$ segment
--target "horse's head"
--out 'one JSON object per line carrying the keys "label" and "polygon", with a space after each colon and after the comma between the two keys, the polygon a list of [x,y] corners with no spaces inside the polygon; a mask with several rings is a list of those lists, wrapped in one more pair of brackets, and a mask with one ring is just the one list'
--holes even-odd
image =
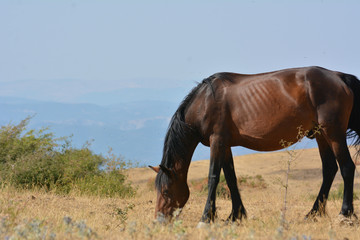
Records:
{"label": "horse's head", "polygon": [[176,174],[174,170],[165,167],[161,165],[157,167],[148,166],[156,172],[157,172],[157,176],[155,182],[156,187],[157,191],[157,200],[155,212],[155,217],[159,222],[163,222],[171,219],[175,210],[180,209],[184,206],[187,201],[189,197],[189,189],[186,180],[180,174]]}

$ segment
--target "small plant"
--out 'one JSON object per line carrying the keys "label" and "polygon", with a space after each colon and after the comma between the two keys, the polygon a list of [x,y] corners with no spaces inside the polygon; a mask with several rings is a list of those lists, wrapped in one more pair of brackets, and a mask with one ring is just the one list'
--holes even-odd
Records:
{"label": "small plant", "polygon": [[124,208],[125,209],[120,208],[116,208],[115,211],[114,215],[120,219],[121,223],[127,222],[126,221],[128,218],[128,214],[129,210],[131,210],[136,206],[133,204],[129,204],[129,205]]}
{"label": "small plant", "polygon": [[278,234],[282,236],[283,230],[287,228],[286,217],[287,206],[287,202],[288,184],[291,166],[292,163],[298,158],[300,154],[295,151],[297,143],[301,142],[302,139],[307,136],[308,137],[312,138],[316,136],[317,134],[321,134],[321,129],[322,129],[321,125],[317,125],[312,131],[306,130],[304,130],[302,126],[297,127],[298,131],[296,138],[296,142],[287,141],[283,139],[280,140],[279,144],[285,149],[288,156],[287,161],[287,165],[285,183],[283,186],[285,190],[284,197],[284,202],[283,207],[281,211],[281,225],[278,230]]}
{"label": "small plant", "polygon": [[267,184],[265,182],[265,181],[261,175],[257,175],[253,177],[253,176],[244,175],[240,175],[238,178],[238,182],[240,187],[244,187],[259,188],[266,188],[267,186]]}

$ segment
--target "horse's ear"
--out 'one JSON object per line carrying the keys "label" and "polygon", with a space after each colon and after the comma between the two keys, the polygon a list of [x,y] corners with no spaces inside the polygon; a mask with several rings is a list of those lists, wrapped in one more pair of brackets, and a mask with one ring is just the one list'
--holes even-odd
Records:
{"label": "horse's ear", "polygon": [[159,165],[158,167],[154,167],[149,165],[148,167],[155,171],[157,173],[158,173],[160,169]]}
{"label": "horse's ear", "polygon": [[166,175],[171,176],[171,170],[168,168],[162,165],[159,165],[160,168]]}

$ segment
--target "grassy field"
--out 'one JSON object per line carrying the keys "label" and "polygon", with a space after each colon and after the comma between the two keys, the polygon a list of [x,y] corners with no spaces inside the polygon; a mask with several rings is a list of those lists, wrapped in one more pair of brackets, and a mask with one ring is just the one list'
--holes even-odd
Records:
{"label": "grassy field", "polygon": [[[305,221],[304,216],[311,208],[321,184],[321,163],[316,149],[296,151],[297,159],[292,163],[289,178],[288,199],[288,208],[286,212],[287,228],[280,228],[280,217],[284,199],[284,189],[283,185],[285,181],[288,155],[286,152],[280,152],[242,156],[234,158],[237,176],[244,183],[240,185],[241,195],[248,214],[248,219],[240,223],[226,224],[225,220],[231,211],[231,200],[224,198],[217,199],[218,215],[216,222],[200,229],[196,228],[205,204],[206,193],[202,192],[198,186],[207,176],[209,160],[192,162],[189,172],[189,179],[191,195],[181,214],[171,224],[163,225],[153,223],[156,193],[153,188],[154,172],[147,168],[128,169],[129,180],[138,188],[136,196],[128,199],[91,197],[75,194],[64,196],[38,191],[21,191],[5,187],[0,189],[0,237],[4,239],[342,239],[360,239],[360,229],[357,221],[350,225],[342,223],[338,217],[342,201],[341,185],[342,181],[339,172],[332,187],[331,197],[327,205],[327,216],[314,221]],[[356,194],[360,197],[360,178],[356,172],[355,187]],[[360,216],[360,201],[357,197],[354,201],[355,210]]]}

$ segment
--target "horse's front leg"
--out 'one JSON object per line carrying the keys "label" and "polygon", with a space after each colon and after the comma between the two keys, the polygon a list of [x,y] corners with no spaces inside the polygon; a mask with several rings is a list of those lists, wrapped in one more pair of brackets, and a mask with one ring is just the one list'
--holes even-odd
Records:
{"label": "horse's front leg", "polygon": [[201,220],[201,222],[209,223],[210,221],[214,221],[216,213],[216,202],[215,204],[216,196],[216,189],[219,182],[220,173],[222,165],[225,155],[225,149],[223,143],[219,137],[212,137],[210,143],[210,163],[208,179],[208,196],[203,214]]}
{"label": "horse's front leg", "polygon": [[226,151],[225,160],[223,165],[223,169],[225,176],[227,184],[229,188],[231,194],[232,206],[232,211],[229,217],[228,216],[228,221],[235,221],[238,219],[246,218],[246,211],[243,205],[238,188],[237,184],[237,180],[234,167],[233,158],[230,146]]}

